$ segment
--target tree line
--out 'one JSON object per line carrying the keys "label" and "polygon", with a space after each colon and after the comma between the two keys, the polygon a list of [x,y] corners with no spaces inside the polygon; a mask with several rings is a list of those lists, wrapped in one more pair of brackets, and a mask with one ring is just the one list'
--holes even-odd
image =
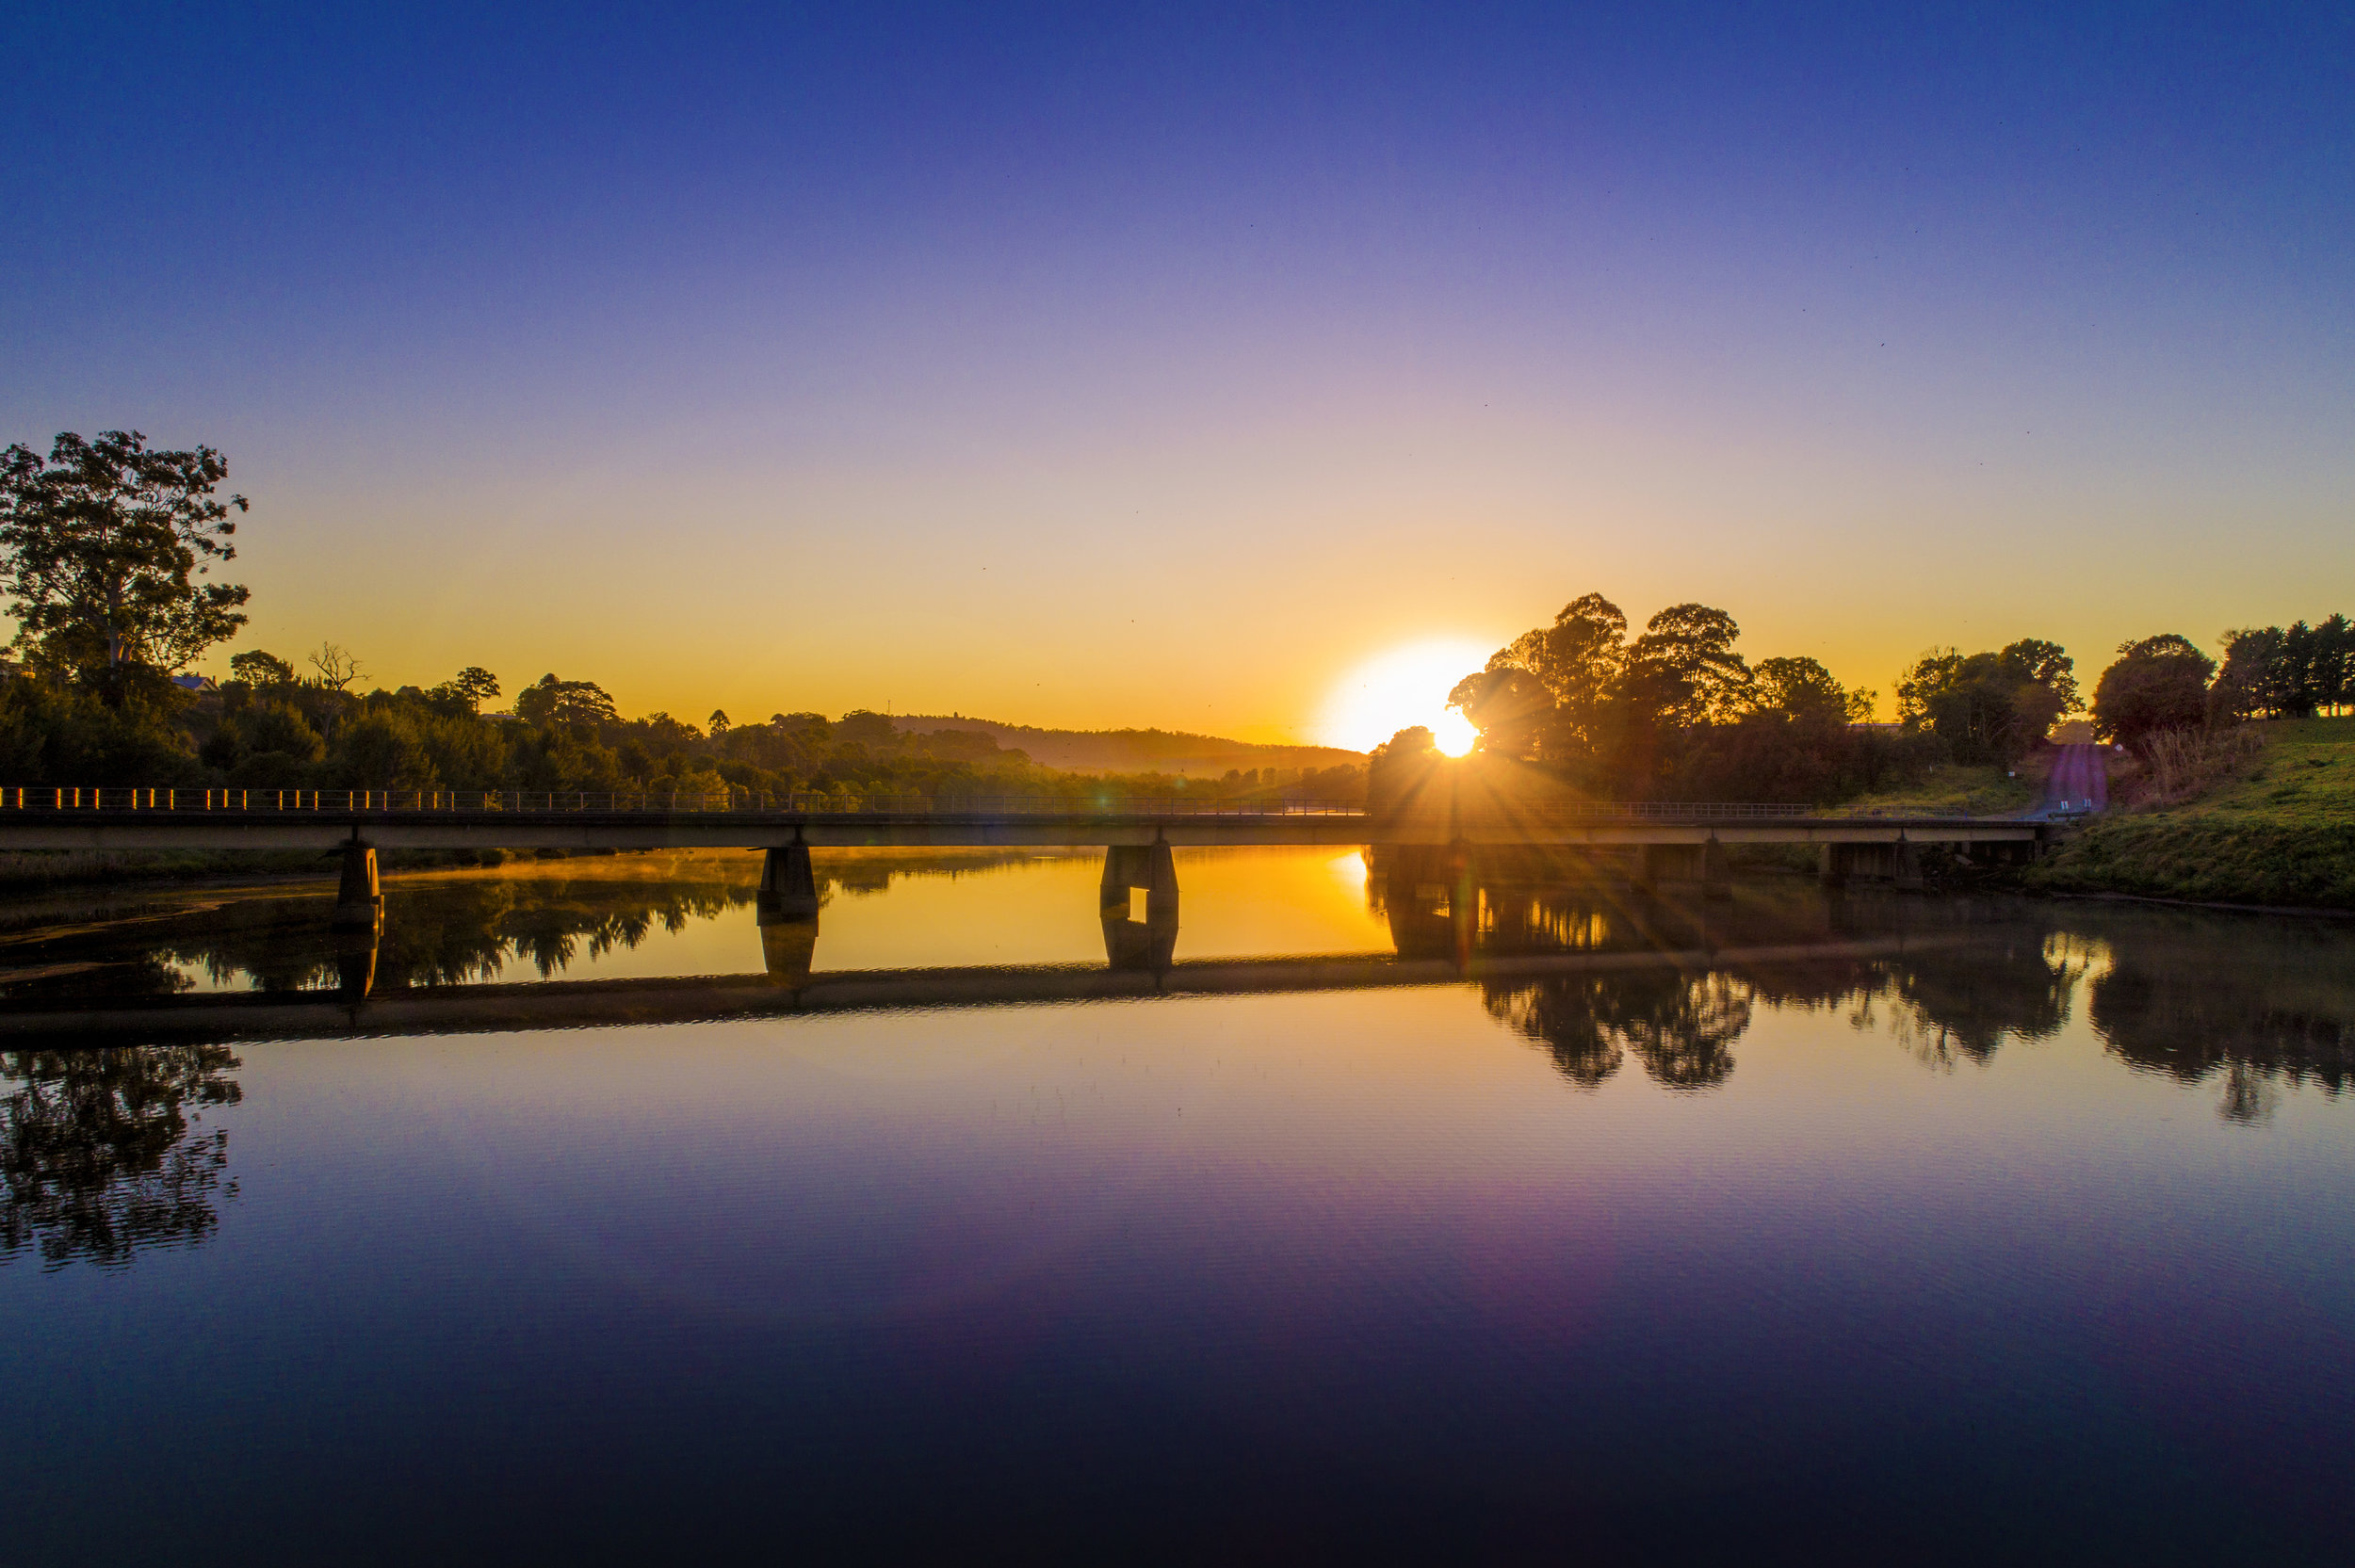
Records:
{"label": "tree line", "polygon": [[[2227,632],[2222,668],[2179,633],[2124,642],[2086,702],[2070,654],[2057,642],[2027,638],[1992,650],[1929,649],[1896,677],[1894,723],[1872,723],[1878,693],[1843,687],[1818,660],[1786,654],[1750,661],[1739,649],[1740,626],[1728,611],[1693,602],[1667,606],[1633,633],[1624,611],[1600,593],[1588,593],[1500,650],[1451,691],[1450,702],[1477,730],[1486,786],[1511,794],[1563,790],[1598,799],[1827,802],[1912,781],[1942,763],[2009,767],[2044,744],[2057,720],[2085,713],[2097,736],[2141,752],[2167,732],[2343,711],[2355,702],[2355,633],[2343,614],[2317,623]],[[1403,730],[1373,755],[1377,797],[1415,790],[1434,763],[1430,731]]]}
{"label": "tree line", "polygon": [[[1511,794],[1560,790],[1599,799],[1827,801],[1904,781],[1954,755],[2002,754],[2045,728],[2035,716],[2071,694],[2066,655],[2048,644],[2021,644],[1999,654],[1965,657],[1946,650],[1927,656],[1900,683],[1899,704],[1908,722],[1895,729],[1868,723],[1878,694],[1845,687],[1811,656],[1781,655],[1750,661],[1739,649],[1740,626],[1727,610],[1693,602],[1665,607],[1635,633],[1623,610],[1599,592],[1573,599],[1552,621],[1518,638],[1454,687],[1449,701],[1476,729],[1489,786]],[[1412,729],[1393,737],[1374,757],[1375,793],[1412,785],[1412,768],[1428,767],[1430,732]]]}
{"label": "tree line", "polygon": [[0,583],[19,627],[0,685],[0,782],[27,784],[567,791],[757,795],[1059,795],[1347,796],[1363,787],[1360,768],[1232,770],[1218,780],[1140,774],[1091,778],[1041,768],[984,734],[956,729],[906,735],[885,714],[780,713],[740,726],[716,711],[701,725],[660,712],[625,719],[599,683],[547,674],[515,691],[510,713],[488,708],[504,691],[495,671],[470,664],[436,686],[363,689],[366,671],[350,651],[328,642],[299,664],[261,648],[237,652],[219,687],[173,678],[247,624],[248,589],[210,580],[213,569],[235,560],[236,521],[246,498],[219,493],[229,468],[215,449],[154,450],[138,431],[106,431],[92,439],[60,432],[46,457],[18,444],[0,455]]}
{"label": "tree line", "polygon": [[2301,620],[2289,626],[2238,629],[2224,634],[2224,661],[2214,676],[2213,693],[2218,717],[2244,719],[2257,717],[2295,718],[2343,714],[2355,705],[2355,624],[2342,612],[2311,626]]}

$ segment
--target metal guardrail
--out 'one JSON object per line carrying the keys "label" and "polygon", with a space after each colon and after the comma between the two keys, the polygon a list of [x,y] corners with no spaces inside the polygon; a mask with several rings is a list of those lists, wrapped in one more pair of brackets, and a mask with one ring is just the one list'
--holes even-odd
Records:
{"label": "metal guardrail", "polygon": [[[533,791],[187,789],[150,787],[0,786],[0,813],[96,812],[253,815],[572,814],[663,816],[684,815],[790,816],[1121,816],[1264,818],[1442,815],[1437,803],[1371,814],[1361,801],[1318,800],[1221,800],[1177,797],[953,796],[725,793]],[[1487,810],[1462,814],[1480,821],[1677,820],[1737,821],[1882,817],[1969,817],[1968,811],[1830,810],[1803,804],[1751,802],[1500,801]]]}
{"label": "metal guardrail", "polygon": [[590,814],[602,816],[742,815],[1179,816],[1271,816],[1363,815],[1363,805],[1349,801],[1306,800],[1242,801],[1176,798],[953,797],[853,795],[813,791],[776,795],[746,792],[353,790],[0,786],[0,812],[158,812],[243,815]]}

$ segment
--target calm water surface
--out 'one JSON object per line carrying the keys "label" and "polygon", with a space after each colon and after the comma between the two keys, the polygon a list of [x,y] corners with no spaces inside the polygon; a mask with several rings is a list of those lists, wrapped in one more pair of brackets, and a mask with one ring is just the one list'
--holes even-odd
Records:
{"label": "calm water surface", "polygon": [[[376,947],[325,931],[328,889],[248,888],[16,899],[0,948],[7,1209],[0,1226],[0,1432],[13,1562],[288,1561],[680,1556],[1079,1555],[1302,1560],[1437,1554],[1548,1560],[2345,1560],[2355,1414],[2355,931],[2341,924],[2083,904],[1818,892],[1800,881],[1746,883],[1730,906],[1497,872],[1436,889],[1334,851],[1181,851],[1176,962],[1129,999],[1004,1003],[1102,978],[1097,856],[820,856],[824,911],[781,967],[755,920],[752,857],[626,857],[392,881]],[[761,1011],[624,1027],[583,1020],[670,976]],[[545,1028],[490,1028],[474,997],[539,996]]]}

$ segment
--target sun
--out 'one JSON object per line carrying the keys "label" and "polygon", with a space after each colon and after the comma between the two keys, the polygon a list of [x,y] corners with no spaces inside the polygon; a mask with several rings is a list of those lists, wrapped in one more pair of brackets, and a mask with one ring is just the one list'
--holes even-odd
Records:
{"label": "sun", "polygon": [[1319,720],[1319,736],[1327,744],[1363,752],[1389,740],[1399,730],[1418,725],[1429,727],[1440,751],[1454,757],[1470,752],[1478,736],[1468,720],[1446,705],[1448,693],[1465,675],[1484,668],[1491,647],[1461,639],[1425,640],[1383,653],[1354,669],[1334,687]]}
{"label": "sun", "polygon": [[1447,710],[1431,725],[1436,748],[1444,754],[1453,757],[1462,757],[1471,751],[1478,738],[1477,729],[1459,712],[1452,708]]}

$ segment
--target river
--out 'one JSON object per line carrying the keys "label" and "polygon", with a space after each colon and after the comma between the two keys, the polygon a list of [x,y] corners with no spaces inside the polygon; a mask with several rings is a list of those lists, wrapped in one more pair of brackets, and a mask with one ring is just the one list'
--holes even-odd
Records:
{"label": "river", "polygon": [[820,920],[781,935],[755,923],[755,856],[618,856],[393,879],[374,941],[330,933],[325,883],[17,896],[1,937],[0,1455],[9,1480],[8,1560],[227,1562],[911,1555],[1278,1560],[1411,1555],[1537,1560],[2339,1560],[2355,1509],[2340,1475],[2355,1429],[2355,923],[1965,894],[1827,893],[1802,878],[1746,879],[1723,903],[1501,867],[1437,888],[1395,881],[1355,851],[1180,849],[1175,945],[1141,963],[1098,910],[1099,854],[821,852]]}

